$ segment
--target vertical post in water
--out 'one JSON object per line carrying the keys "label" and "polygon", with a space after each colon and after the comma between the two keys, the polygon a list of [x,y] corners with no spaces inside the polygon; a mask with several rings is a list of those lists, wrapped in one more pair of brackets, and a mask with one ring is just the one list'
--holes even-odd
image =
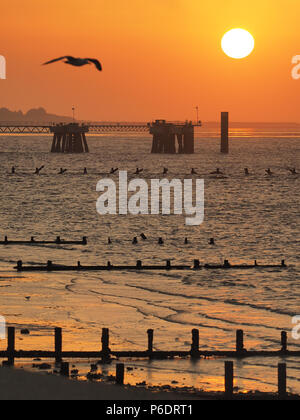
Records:
{"label": "vertical post in water", "polygon": [[148,353],[152,353],[153,351],[153,339],[154,331],[153,329],[149,329],[147,330],[148,338]]}
{"label": "vertical post in water", "polygon": [[184,135],[183,140],[183,153],[188,154],[193,154],[194,152],[194,143],[195,139],[194,130],[194,126],[191,124],[193,123],[187,123],[184,127],[183,131]]}
{"label": "vertical post in water", "polygon": [[55,362],[57,363],[61,363],[62,359],[62,329],[60,328],[55,328]]}
{"label": "vertical post in water", "polygon": [[229,152],[229,138],[228,134],[229,126],[229,113],[227,112],[222,112],[221,115],[221,153],[226,154],[230,153]]}
{"label": "vertical post in water", "polygon": [[199,330],[197,329],[193,329],[192,332],[192,338],[191,353],[191,357],[194,358],[198,357],[199,353]]}
{"label": "vertical post in water", "polygon": [[229,361],[225,362],[225,393],[227,398],[232,398],[233,394],[234,374],[234,367],[233,362]]}
{"label": "vertical post in water", "polygon": [[61,363],[61,368],[60,373],[62,376],[69,377],[70,373],[69,367],[69,363],[68,362],[65,362]]}
{"label": "vertical post in water", "polygon": [[15,352],[15,328],[13,327],[8,327],[7,332],[7,339],[8,347],[7,345],[8,362],[8,366],[14,366]]}
{"label": "vertical post in water", "polygon": [[120,364],[116,364],[116,383],[119,385],[123,385],[124,383],[124,364],[122,363],[118,363]]}
{"label": "vertical post in water", "polygon": [[288,343],[287,336],[287,332],[283,331],[282,330],[281,337],[281,347],[282,345],[281,350],[283,352],[287,352]]}
{"label": "vertical post in water", "polygon": [[287,387],[287,377],[286,379],[287,374],[286,363],[279,363],[278,366],[278,394],[279,398],[283,399],[286,397]]}
{"label": "vertical post in water", "polygon": [[107,328],[103,328],[102,331],[102,361],[105,362],[109,360],[110,360],[110,356],[109,341],[109,329]]}
{"label": "vertical post in water", "polygon": [[238,354],[242,354],[244,351],[244,331],[242,330],[237,330],[236,335],[236,351]]}

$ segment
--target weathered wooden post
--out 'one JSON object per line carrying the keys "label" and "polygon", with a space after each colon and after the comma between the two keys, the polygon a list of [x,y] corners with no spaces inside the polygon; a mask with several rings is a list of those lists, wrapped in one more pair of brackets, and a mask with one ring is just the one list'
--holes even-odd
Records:
{"label": "weathered wooden post", "polygon": [[171,262],[172,261],[168,260],[166,262],[166,267],[167,269],[171,269]]}
{"label": "weathered wooden post", "polygon": [[116,384],[121,385],[125,384],[124,383],[124,374],[125,368],[123,363],[119,363],[117,364],[116,365]]}
{"label": "weathered wooden post", "polygon": [[280,399],[282,399],[286,398],[287,392],[287,372],[286,363],[279,363],[278,366],[278,395]]}
{"label": "weathered wooden post", "polygon": [[231,398],[233,397],[234,379],[234,367],[233,362],[229,361],[225,362],[225,395],[227,398]]}
{"label": "weathered wooden post", "polygon": [[62,362],[61,364],[61,368],[60,372],[61,376],[68,377],[69,377],[70,373],[69,367],[69,363],[67,362]]}
{"label": "weathered wooden post", "polygon": [[51,271],[53,266],[52,261],[48,260],[47,263],[47,270],[50,271]]}
{"label": "weathered wooden post", "polygon": [[57,327],[56,329],[55,327],[55,361],[57,364],[61,363],[62,359],[62,329]]}
{"label": "weathered wooden post", "polygon": [[23,268],[22,269],[23,264],[22,260],[19,260],[17,263],[17,271],[20,272],[21,272]]}
{"label": "weathered wooden post", "polygon": [[150,355],[153,351],[153,343],[154,331],[153,329],[149,329],[147,330],[148,338],[148,350],[147,350]]}
{"label": "weathered wooden post", "polygon": [[229,152],[229,138],[228,134],[229,126],[229,116],[228,112],[222,112],[221,115],[221,153],[226,154],[230,153]]}
{"label": "weathered wooden post", "polygon": [[287,332],[283,331],[281,333],[281,351],[285,353],[288,351],[288,343]]}
{"label": "weathered wooden post", "polygon": [[177,136],[178,148],[178,154],[182,154],[184,153],[183,138],[183,134],[182,132],[178,132]]}
{"label": "weathered wooden post", "polygon": [[102,362],[107,362],[110,360],[110,356],[109,339],[109,329],[107,328],[103,328],[102,331],[102,340],[101,338],[102,344],[102,351],[101,349],[102,355]]}
{"label": "weathered wooden post", "polygon": [[137,262],[137,269],[142,269],[142,262],[143,261],[139,260]]}
{"label": "weathered wooden post", "polygon": [[190,123],[187,122],[185,126],[183,128],[183,134],[184,138],[183,143],[184,141],[183,152],[186,154],[193,154],[194,152],[194,127],[191,121]]}
{"label": "weathered wooden post", "polygon": [[244,331],[242,330],[237,330],[236,333],[236,351],[239,355],[244,353],[245,349],[244,348]]}
{"label": "weathered wooden post", "polygon": [[197,329],[193,329],[192,332],[192,338],[191,353],[191,357],[194,358],[198,358],[199,356],[199,330]]}
{"label": "weathered wooden post", "polygon": [[200,269],[200,261],[197,259],[195,259],[194,262],[194,268],[195,270]]}
{"label": "weathered wooden post", "polygon": [[8,358],[7,365],[10,366],[14,366],[15,354],[15,327],[8,327],[7,332],[7,345],[8,343],[7,350]]}

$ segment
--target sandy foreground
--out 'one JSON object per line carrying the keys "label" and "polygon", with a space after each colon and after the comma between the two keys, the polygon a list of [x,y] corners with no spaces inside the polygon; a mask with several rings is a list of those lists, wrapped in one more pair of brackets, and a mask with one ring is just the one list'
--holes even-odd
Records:
{"label": "sandy foreground", "polygon": [[192,399],[191,397],[167,392],[153,392],[144,389],[128,388],[113,384],[101,383],[79,382],[53,375],[47,375],[44,373],[34,373],[12,368],[0,368],[0,400],[177,400]]}

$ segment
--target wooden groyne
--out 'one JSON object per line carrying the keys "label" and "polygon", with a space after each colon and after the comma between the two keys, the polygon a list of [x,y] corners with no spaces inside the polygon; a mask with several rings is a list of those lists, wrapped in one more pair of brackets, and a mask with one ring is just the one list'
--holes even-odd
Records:
{"label": "wooden groyne", "polygon": [[[212,357],[239,359],[249,357],[278,357],[282,358],[287,356],[300,357],[300,351],[288,351],[287,333],[282,330],[281,337],[281,348],[277,351],[247,351],[244,346],[244,330],[236,330],[236,348],[232,351],[203,351],[200,349],[199,334],[199,329],[193,329],[192,334],[191,347],[189,351],[161,351],[153,350],[154,330],[152,329],[147,330],[148,346],[146,350],[142,351],[111,351],[109,341],[109,328],[102,328],[102,348],[98,351],[63,351],[63,334],[61,328],[55,328],[54,337],[54,350],[42,351],[36,350],[30,351],[16,350],[15,345],[16,340],[14,327],[8,327],[7,332],[7,350],[0,352],[0,358],[6,359],[2,364],[7,367],[14,366],[15,359],[54,359],[56,366],[60,366],[60,374],[66,377],[70,377],[70,366],[66,359],[96,359],[98,364],[110,363],[112,358],[138,358],[161,359],[172,359],[176,357],[196,359]],[[225,398],[232,399],[234,396],[234,361],[225,361],[224,372],[224,394]],[[278,380],[278,397],[281,399],[288,397],[287,388],[287,367],[286,363],[279,362],[277,370]],[[124,363],[117,362],[116,367],[115,381],[119,385],[124,385],[125,367]]]}
{"label": "wooden groyne", "polygon": [[15,345],[15,327],[8,327],[7,332],[7,350],[0,351],[0,358],[7,359],[3,364],[10,365],[14,365],[15,359],[28,359],[41,358],[54,359],[58,364],[64,359],[95,359],[100,360],[104,363],[108,361],[113,357],[118,358],[139,358],[162,359],[172,359],[176,357],[184,358],[189,357],[196,359],[212,357],[227,358],[269,357],[280,357],[287,356],[300,357],[300,351],[292,351],[288,350],[288,346],[287,333],[283,330],[281,334],[280,349],[273,351],[266,351],[256,350],[248,351],[244,345],[244,330],[236,330],[236,344],[234,350],[228,351],[202,350],[200,347],[200,338],[198,329],[192,329],[192,337],[190,350],[170,350],[166,351],[154,350],[154,329],[147,330],[147,338],[148,344],[147,349],[140,351],[115,351],[110,349],[110,336],[108,328],[103,328],[101,340],[102,346],[101,350],[97,351],[63,351],[63,333],[61,328],[55,328],[54,335],[54,349],[45,351],[39,350],[16,350]]}
{"label": "wooden groyne", "polygon": [[62,237],[58,236],[55,240],[50,240],[46,241],[38,240],[33,237],[32,236],[30,240],[9,240],[7,236],[5,236],[4,241],[0,241],[0,245],[52,245],[50,244],[57,245],[87,245],[87,237],[83,237],[82,240],[73,241],[71,240],[65,240],[60,238]]}
{"label": "wooden groyne", "polygon": [[253,264],[230,264],[228,260],[224,260],[224,264],[219,265],[215,264],[207,264],[201,265],[199,260],[194,260],[193,265],[173,265],[170,260],[167,260],[165,265],[143,265],[142,261],[137,261],[136,265],[114,265],[109,262],[105,265],[83,266],[79,260],[76,265],[63,265],[55,264],[51,261],[48,261],[45,265],[28,266],[24,266],[22,260],[19,260],[14,268],[19,272],[28,271],[26,272],[39,271],[41,272],[46,271],[50,272],[73,271],[123,271],[132,270],[137,271],[148,270],[153,271],[158,270],[162,271],[163,270],[193,270],[195,271],[203,269],[214,270],[223,269],[227,270],[232,269],[268,269],[272,268],[277,269],[285,269],[288,267],[283,259],[281,264],[273,265],[259,265],[256,260]]}

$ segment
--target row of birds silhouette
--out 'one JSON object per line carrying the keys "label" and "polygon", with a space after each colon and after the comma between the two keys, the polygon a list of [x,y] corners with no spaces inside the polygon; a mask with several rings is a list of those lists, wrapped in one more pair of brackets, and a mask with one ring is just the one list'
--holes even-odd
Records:
{"label": "row of birds silhouette", "polygon": [[[143,233],[140,235],[141,240],[144,242],[148,240],[147,236]],[[160,245],[164,245],[165,241],[162,237],[159,237],[158,240],[158,244]],[[136,245],[139,243],[138,237],[134,237],[131,244]],[[184,240],[184,244],[187,245],[191,244],[190,243],[190,241],[188,237],[187,236]],[[209,243],[209,245],[215,245],[215,240],[214,238],[210,238]],[[108,245],[111,245],[113,242],[110,236],[108,239]]]}
{"label": "row of birds silhouette", "polygon": [[[210,171],[210,175],[225,175],[224,171],[223,173],[218,167],[215,171],[211,172]],[[45,167],[44,165],[38,168],[36,168],[34,174],[39,175],[41,172]],[[133,175],[140,175],[145,170],[142,168],[137,168]],[[295,168],[287,168],[288,171],[293,175],[298,175],[298,173]],[[111,168],[110,172],[107,174],[111,175],[116,174],[119,170],[119,168]],[[276,174],[269,168],[265,170],[267,176],[272,176]],[[60,168],[58,174],[62,175],[66,173],[68,169],[64,168]],[[244,168],[244,172],[245,176],[247,176],[251,175],[249,168]],[[163,168],[163,170],[162,174],[167,176],[169,172],[168,168]],[[16,174],[17,172],[15,167],[13,166],[11,169],[11,174]],[[196,175],[198,174],[194,167],[193,169],[192,167],[191,174],[192,175]],[[86,175],[88,174],[88,171],[86,167],[83,170],[83,174]]]}

